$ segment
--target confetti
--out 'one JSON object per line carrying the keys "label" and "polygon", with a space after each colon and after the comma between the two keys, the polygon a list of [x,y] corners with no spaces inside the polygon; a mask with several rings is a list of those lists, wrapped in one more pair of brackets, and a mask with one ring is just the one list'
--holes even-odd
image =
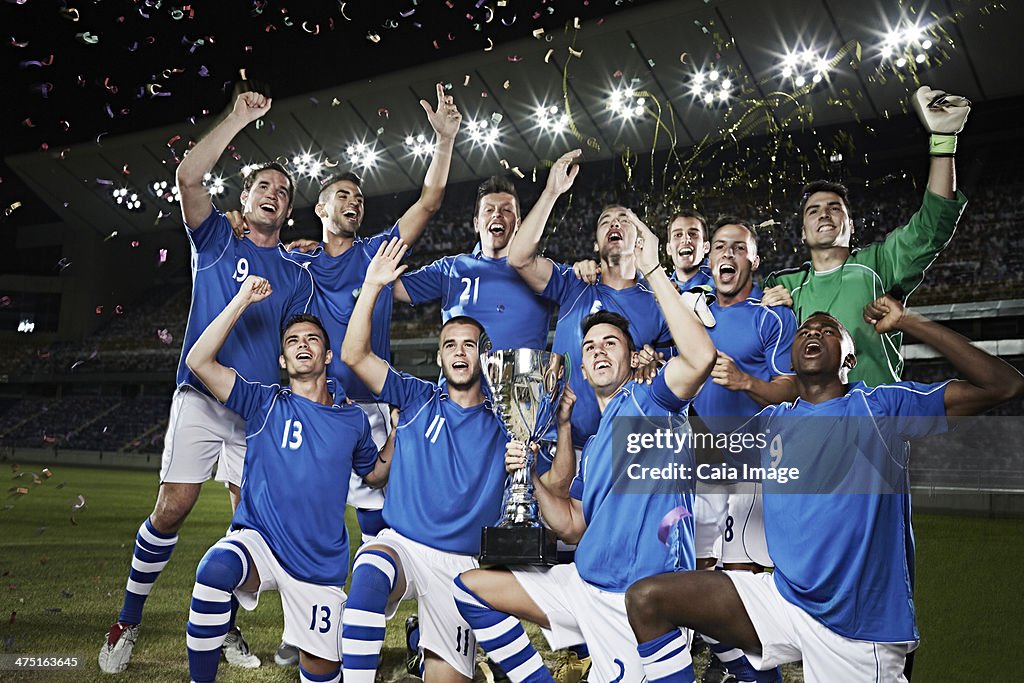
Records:
{"label": "confetti", "polygon": [[62,257],[56,264],[55,268],[59,273],[62,272],[72,265],[72,261],[66,257]]}
{"label": "confetti", "polygon": [[157,331],[157,337],[162,343],[166,345],[170,345],[173,341],[173,337],[167,329],[161,329]]}
{"label": "confetti", "polygon": [[86,501],[83,495],[79,494],[77,497],[77,501],[71,505],[71,511],[74,512],[78,511],[86,507]]}
{"label": "confetti", "polygon": [[90,32],[84,32],[76,34],[76,39],[80,42],[87,45],[96,45],[99,41],[99,37],[95,35]]}
{"label": "confetti", "polygon": [[165,263],[167,259],[167,249],[159,249],[158,254],[158,263],[161,264]]}
{"label": "confetti", "polygon": [[511,55],[507,56],[507,61],[511,63],[517,63],[523,61],[522,57],[518,55]]}
{"label": "confetti", "polygon": [[80,14],[78,10],[74,8],[65,8],[60,10],[60,13],[63,18],[68,19],[73,22],[77,22],[80,18]]}
{"label": "confetti", "polygon": [[659,524],[658,533],[659,541],[664,544],[668,544],[669,535],[672,528],[682,520],[692,515],[684,506],[678,506],[665,515]]}
{"label": "confetti", "polygon": [[550,63],[550,59],[554,52],[554,48],[550,48],[547,52],[544,58],[544,62],[546,63]]}
{"label": "confetti", "polygon": [[114,230],[105,238],[104,237],[104,242],[106,242],[112,239],[118,235],[118,231]]}
{"label": "confetti", "polygon": [[369,41],[376,44],[380,42],[381,38],[379,34],[374,33],[371,31],[366,36]]}

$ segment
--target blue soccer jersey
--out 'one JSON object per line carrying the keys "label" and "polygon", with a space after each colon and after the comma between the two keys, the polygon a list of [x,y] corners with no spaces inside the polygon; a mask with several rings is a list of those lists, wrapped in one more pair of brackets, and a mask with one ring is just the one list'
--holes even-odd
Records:
{"label": "blue soccer jersey", "polygon": [[[772,443],[762,452],[762,467],[798,468],[802,492],[817,489],[823,493],[786,493],[787,485],[764,480],[764,523],[769,552],[775,564],[774,579],[781,595],[837,634],[856,640],[880,642],[910,642],[918,640],[911,583],[914,546],[911,525],[907,471],[909,450],[906,440],[947,430],[944,403],[945,384],[902,382],[870,388],[858,381],[845,395],[816,405],[802,400],[765,408],[759,416],[758,428],[772,436]],[[866,492],[862,482],[881,481],[890,492]],[[861,484],[847,493],[822,494],[842,489],[850,480]]]}
{"label": "blue soccer jersey", "polygon": [[[308,255],[295,257],[300,261],[307,260],[316,287],[311,311],[320,318],[330,338],[334,358],[327,368],[328,376],[336,380],[349,398],[359,401],[373,401],[372,393],[341,360],[340,351],[354,306],[362,287],[368,265],[381,245],[400,235],[397,222],[392,228],[366,239],[356,239],[351,248],[334,258],[321,248]],[[371,348],[378,357],[390,362],[390,335],[392,304],[391,285],[378,297],[372,316]]]}
{"label": "blue soccer jersey", "polygon": [[[732,357],[739,369],[763,381],[770,381],[772,377],[791,374],[791,349],[797,326],[793,310],[783,306],[768,307],[760,305],[760,298],[753,297],[723,308],[715,300],[709,307],[717,324],[707,331],[716,349]],[[729,389],[708,379],[694,400],[694,406],[700,417],[711,418],[716,416],[748,418],[758,413],[762,407],[745,392]],[[713,419],[704,419],[713,431],[728,430],[738,424],[727,420],[718,426]]]}
{"label": "blue soccer jersey", "polygon": [[320,585],[343,586],[346,580],[349,563],[349,543],[345,520],[347,495],[351,471],[364,476],[374,469],[377,452],[366,415],[354,405],[323,405],[293,394],[288,388],[245,381],[239,376],[225,405],[246,419],[246,456],[243,471],[240,502],[232,521],[232,528],[251,528],[260,532],[285,570],[299,580]]}
{"label": "blue soccer jersey", "polygon": [[398,372],[391,368],[379,398],[398,407],[401,411],[383,515],[388,525],[406,537],[438,550],[467,555],[479,554],[482,527],[495,525],[500,519],[505,478],[504,455],[509,436],[488,402],[468,408],[459,406],[437,385]]}
{"label": "blue soccer jersey", "polygon": [[601,415],[594,392],[582,374],[582,347],[583,337],[581,323],[590,314],[600,310],[606,310],[623,315],[629,322],[629,331],[638,350],[645,344],[668,346],[673,343],[667,324],[653,294],[641,280],[635,287],[617,290],[600,283],[589,285],[578,279],[570,266],[555,264],[551,276],[542,296],[560,305],[559,316],[552,347],[553,353],[568,354],[570,359],[569,384],[577,396],[572,415],[573,440],[576,447],[580,447],[597,431]]}
{"label": "blue soccer jersey", "polygon": [[552,311],[550,303],[533,292],[507,262],[506,258],[491,259],[478,252],[445,257],[415,271],[401,276],[401,280],[414,306],[437,300],[441,301],[443,322],[460,315],[470,316],[482,324],[494,349],[515,348],[546,349]]}
{"label": "blue soccer jersey", "polygon": [[[693,493],[617,493],[612,490],[617,481],[628,476],[628,469],[621,460],[617,464],[613,455],[613,429],[619,417],[666,417],[683,415],[690,402],[679,399],[666,385],[663,371],[659,373],[650,385],[629,381],[606,405],[596,434],[586,442],[577,476],[570,486],[570,495],[581,502],[587,527],[576,548],[575,561],[580,576],[590,584],[607,591],[623,592],[634,582],[657,573],[695,569],[693,507]],[[675,542],[663,542],[661,524],[667,519],[672,520]],[[679,462],[693,469],[695,463],[692,451],[686,450]]]}
{"label": "blue soccer jersey", "polygon": [[248,239],[234,238],[228,219],[215,208],[198,228],[187,231],[191,246],[192,298],[176,380],[178,385],[188,385],[208,394],[206,387],[187,367],[185,359],[193,345],[212,320],[221,313],[249,275],[264,277],[270,282],[273,292],[268,298],[247,309],[232,330],[217,356],[217,360],[250,380],[268,384],[278,382],[281,372],[278,360],[281,350],[281,327],[291,315],[307,311],[313,295],[312,278],[306,269],[291,260],[281,246],[260,247]]}
{"label": "blue soccer jersey", "polygon": [[691,277],[684,282],[680,282],[678,276],[677,271],[673,271],[670,276],[670,280],[676,285],[680,292],[685,292],[697,287],[709,286],[713,291],[715,286],[712,274],[707,265],[706,259],[699,267],[697,272]]}

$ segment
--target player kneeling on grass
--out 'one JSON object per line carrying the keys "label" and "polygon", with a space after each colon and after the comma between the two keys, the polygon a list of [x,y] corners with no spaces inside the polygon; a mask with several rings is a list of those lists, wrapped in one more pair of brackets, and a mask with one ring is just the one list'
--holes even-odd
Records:
{"label": "player kneeling on grass", "polygon": [[[591,680],[641,682],[645,673],[626,619],[624,592],[633,581],[662,572],[695,568],[691,493],[671,483],[663,493],[635,490],[627,495],[617,488],[626,484],[630,469],[624,458],[613,458],[614,427],[633,417],[632,423],[660,424],[683,414],[715,364],[715,349],[690,300],[683,298],[658,263],[658,239],[640,223],[635,260],[654,293],[680,355],[671,359],[649,384],[631,380],[638,358],[626,318],[610,311],[597,311],[582,322],[582,372],[595,394],[601,415],[597,433],[586,442],[578,474],[572,442],[572,397],[564,398],[559,406],[556,455],[550,471],[542,477],[533,474],[538,503],[546,523],[566,542],[578,543],[574,563],[545,568],[517,567],[468,571],[456,579],[456,604],[483,647],[515,683],[553,680],[519,623],[519,617],[541,625],[553,650],[586,641],[592,656]],[[513,468],[523,468],[523,443],[511,443],[507,463]],[[679,454],[694,467],[692,450]]]}
{"label": "player kneeling on grass", "polygon": [[475,642],[469,626],[456,610],[451,582],[461,572],[478,566],[481,528],[498,523],[505,476],[503,460],[508,434],[485,397],[481,384],[480,337],[484,330],[480,323],[466,316],[451,317],[440,330],[437,359],[446,382],[442,387],[398,372],[372,351],[373,313],[378,296],[406,270],[400,263],[408,247],[396,238],[381,246],[369,265],[341,347],[342,359],[376,396],[401,410],[383,515],[388,527],[360,549],[352,567],[351,597],[344,613],[342,636],[344,676],[347,683],[374,683],[387,622],[402,599],[417,599],[421,647],[425,650],[424,681],[472,681],[475,667]]}
{"label": "player kneeling on grass", "polygon": [[658,575],[633,584],[626,596],[629,619],[641,648],[656,654],[644,663],[648,681],[694,681],[683,626],[744,649],[753,666],[762,670],[802,659],[807,683],[841,681],[905,682],[904,660],[919,640],[909,580],[913,552],[907,471],[910,439],[947,431],[947,417],[973,415],[1024,394],[1024,376],[1003,361],[976,348],[959,334],[908,311],[891,297],[883,296],[865,307],[863,317],[880,334],[906,334],[937,349],[965,379],[932,384],[898,382],[871,388],[860,382],[848,383],[848,373],[857,363],[852,336],[834,316],[820,312],[810,315],[797,331],[791,355],[800,397],[795,401],[765,408],[758,417],[757,431],[770,435],[771,444],[760,453],[763,467],[797,466],[801,483],[788,494],[785,486],[764,484],[764,524],[769,552],[776,565],[775,574],[738,572],[691,572]]}
{"label": "player kneeling on grass", "polygon": [[271,293],[271,284],[264,278],[249,275],[234,298],[202,334],[186,358],[188,365],[217,399],[246,419],[247,451],[240,502],[232,521],[231,532],[208,550],[197,569],[187,628],[188,658],[191,677],[197,683],[214,680],[230,614],[232,593],[245,609],[254,609],[262,591],[276,589],[281,595],[287,641],[299,646],[301,681],[340,681],[338,634],[346,596],[343,591],[349,559],[349,545],[345,519],[346,497],[351,471],[356,470],[369,484],[383,485],[387,466],[379,461],[366,416],[357,406],[335,404],[326,380],[326,367],[331,359],[329,340],[318,318],[305,314],[293,317],[284,327],[280,363],[291,381],[288,387],[250,383],[215,358],[235,323],[250,305],[257,305]]}

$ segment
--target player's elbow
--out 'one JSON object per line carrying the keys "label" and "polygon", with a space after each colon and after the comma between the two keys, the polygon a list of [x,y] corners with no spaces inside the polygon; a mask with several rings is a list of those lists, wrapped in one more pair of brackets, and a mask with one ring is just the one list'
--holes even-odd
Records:
{"label": "player's elbow", "polygon": [[188,163],[188,156],[186,155],[175,171],[175,177],[177,186],[180,192],[185,192],[202,188],[203,174],[199,168],[193,170],[192,165]]}
{"label": "player's elbow", "polygon": [[1006,402],[1024,396],[1024,376],[1018,371],[1014,369],[1007,381],[1001,384],[1001,391],[1000,402]]}
{"label": "player's elbow", "polygon": [[340,356],[342,361],[354,371],[361,361],[365,359],[367,355],[366,350],[358,348],[358,344],[352,343],[347,336],[340,350]]}

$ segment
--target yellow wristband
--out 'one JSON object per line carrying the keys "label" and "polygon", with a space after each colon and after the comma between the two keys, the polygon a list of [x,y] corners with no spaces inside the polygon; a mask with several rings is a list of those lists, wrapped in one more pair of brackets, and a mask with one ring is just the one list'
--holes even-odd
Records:
{"label": "yellow wristband", "polygon": [[957,135],[939,134],[933,134],[930,136],[929,149],[930,156],[954,156],[956,151],[957,139]]}

